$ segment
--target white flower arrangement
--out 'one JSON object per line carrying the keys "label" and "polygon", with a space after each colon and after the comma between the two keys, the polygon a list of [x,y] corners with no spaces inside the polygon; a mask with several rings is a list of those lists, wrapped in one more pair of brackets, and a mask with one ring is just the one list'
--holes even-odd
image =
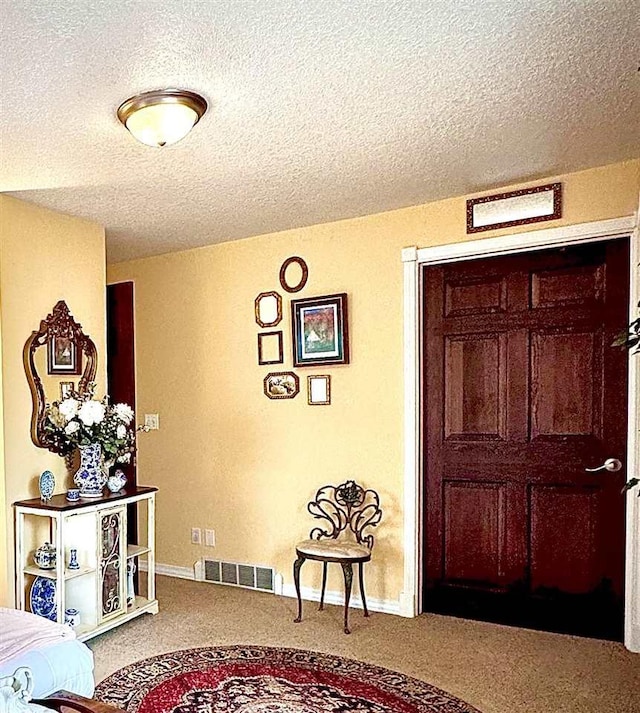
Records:
{"label": "white flower arrangement", "polygon": [[130,406],[124,403],[110,404],[108,395],[99,401],[94,399],[95,383],[90,383],[86,392],[81,394],[74,392],[62,401],[55,401],[46,407],[44,427],[49,440],[58,446],[58,452],[65,457],[79,447],[97,443],[101,445],[105,463],[108,467],[116,463],[128,463],[135,448],[135,434],[132,425],[134,414]]}

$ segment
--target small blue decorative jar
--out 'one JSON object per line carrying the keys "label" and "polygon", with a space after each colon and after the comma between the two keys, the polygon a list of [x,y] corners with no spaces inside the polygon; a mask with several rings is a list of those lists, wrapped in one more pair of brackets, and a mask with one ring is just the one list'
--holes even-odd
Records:
{"label": "small blue decorative jar", "polygon": [[36,550],[33,558],[36,565],[41,569],[53,569],[56,567],[57,559],[57,554],[55,546],[50,543],[46,542]]}
{"label": "small blue decorative jar", "polygon": [[80,623],[80,613],[78,609],[74,608],[66,608],[65,611],[64,623],[73,628],[77,627]]}
{"label": "small blue decorative jar", "polygon": [[124,473],[121,469],[116,469],[113,475],[109,476],[107,483],[107,487],[111,493],[115,493],[119,492],[123,488],[126,483],[126,477]]}

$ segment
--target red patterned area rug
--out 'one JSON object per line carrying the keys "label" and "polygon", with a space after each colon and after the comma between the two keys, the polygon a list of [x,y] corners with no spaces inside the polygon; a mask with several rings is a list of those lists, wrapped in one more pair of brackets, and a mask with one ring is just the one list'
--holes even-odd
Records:
{"label": "red patterned area rug", "polygon": [[116,672],[98,685],[95,696],[98,700],[115,705],[131,713],[479,713],[476,709],[460,700],[426,683],[399,673],[346,658],[303,650],[250,646],[189,649],[156,656],[128,666]]}

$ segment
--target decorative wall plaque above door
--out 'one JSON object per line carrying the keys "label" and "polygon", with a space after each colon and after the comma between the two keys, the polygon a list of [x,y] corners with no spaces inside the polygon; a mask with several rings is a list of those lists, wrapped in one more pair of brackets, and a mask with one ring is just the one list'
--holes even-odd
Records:
{"label": "decorative wall plaque above door", "polygon": [[476,198],[467,200],[467,233],[472,233],[556,219],[560,218],[562,214],[562,183],[555,183],[530,188]]}

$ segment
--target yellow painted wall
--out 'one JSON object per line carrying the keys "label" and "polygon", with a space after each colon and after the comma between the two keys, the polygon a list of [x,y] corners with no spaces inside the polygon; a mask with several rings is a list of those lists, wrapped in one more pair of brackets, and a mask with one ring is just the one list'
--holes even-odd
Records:
{"label": "yellow painted wall", "polygon": [[[320,484],[353,478],[380,491],[384,512],[372,564],[368,570],[368,593],[375,598],[397,601],[402,588],[403,408],[402,280],[401,247],[416,245],[422,247],[465,240],[465,196],[410,208],[109,266],[108,281],[135,280],[138,413],[160,413],[160,430],[139,438],[139,481],[160,487],[157,518],[158,562],[187,568],[204,553],[213,558],[275,566],[290,584],[294,542],[307,535],[311,522],[303,506]],[[297,369],[302,391],[294,400],[271,401],[262,394],[262,380],[269,371],[289,370],[292,366],[289,299],[335,293],[348,292],[351,365]],[[534,229],[626,216],[635,212],[640,186],[640,160],[538,181],[562,180],[564,191],[563,220],[533,225]],[[271,367],[257,366],[254,300],[258,293],[271,290],[283,293],[285,318],[277,328],[284,330],[285,364]],[[310,269],[306,289],[294,296],[283,292],[277,279],[281,263],[292,254],[304,257]],[[325,372],[332,375],[332,405],[311,407],[306,404],[306,375]],[[217,541],[214,549],[190,544],[190,527],[215,528]],[[306,585],[319,586],[318,569],[309,564],[302,570]],[[513,229],[487,232],[477,239],[518,231]],[[329,587],[340,588],[335,577]]]}
{"label": "yellow painted wall", "polygon": [[[8,578],[8,570],[9,556],[7,540],[6,517],[7,517],[5,488],[6,490],[4,455],[4,430],[2,426],[4,422],[3,411],[3,391],[2,370],[0,367],[0,606],[6,605],[9,601],[10,595],[10,588]],[[0,295],[0,365],[2,362],[2,334],[1,311],[1,293]]]}
{"label": "yellow painted wall", "polygon": [[[22,351],[25,341],[51,311],[58,300],[65,299],[73,315],[95,342],[98,350],[98,394],[103,392],[106,378],[105,345],[105,258],[104,229],[94,223],[59,214],[7,196],[0,195],[0,315],[2,330],[2,373],[4,424],[4,487],[0,487],[0,602],[13,600],[13,516],[11,505],[15,500],[38,496],[38,476],[45,469],[51,470],[56,478],[56,492],[62,492],[72,484],[62,458],[32,444],[30,436],[31,398],[22,362]],[[2,502],[3,488],[6,502]]]}

